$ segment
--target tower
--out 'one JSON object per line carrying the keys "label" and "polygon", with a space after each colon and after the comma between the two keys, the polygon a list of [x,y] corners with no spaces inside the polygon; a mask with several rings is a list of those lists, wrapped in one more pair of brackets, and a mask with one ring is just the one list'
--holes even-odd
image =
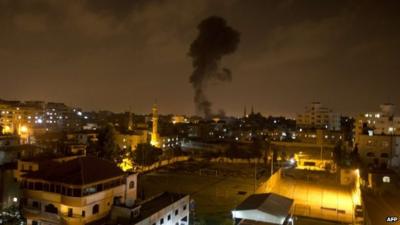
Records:
{"label": "tower", "polygon": [[159,142],[158,125],[158,110],[156,104],[154,104],[152,110],[152,127],[151,140],[150,144],[156,147],[159,147],[160,143]]}
{"label": "tower", "polygon": [[128,120],[127,127],[129,131],[132,131],[133,129],[132,130],[133,126],[132,119],[132,115],[131,110],[129,110],[128,115]]}

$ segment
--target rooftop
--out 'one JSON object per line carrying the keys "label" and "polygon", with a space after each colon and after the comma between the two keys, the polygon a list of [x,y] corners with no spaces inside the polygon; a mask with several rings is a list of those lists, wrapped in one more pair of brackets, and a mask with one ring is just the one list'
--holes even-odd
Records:
{"label": "rooftop", "polygon": [[247,220],[241,220],[239,224],[237,225],[275,225],[275,224],[264,222],[257,221]]}
{"label": "rooftop", "polygon": [[[152,215],[156,213],[174,203],[189,195],[178,193],[164,192],[159,194],[140,203],[138,204],[142,207],[140,207],[140,215],[132,220],[130,222],[129,220],[124,222],[122,221],[118,221],[119,223],[126,224],[135,224]],[[136,207],[139,205],[136,205],[132,207]]]}
{"label": "rooftop", "polygon": [[54,182],[58,182],[67,184],[78,185],[84,185],[124,175],[123,171],[113,163],[109,161],[93,157],[81,157],[65,162],[57,164],[50,168],[40,170],[28,173],[22,177],[33,179],[39,179]]}
{"label": "rooftop", "polygon": [[280,217],[285,218],[290,212],[291,208],[293,204],[293,199],[287,198],[283,196],[273,193],[265,193],[261,194],[254,194],[245,199],[242,203],[238,205],[234,211],[240,211],[257,210],[270,215],[274,215],[276,217]]}

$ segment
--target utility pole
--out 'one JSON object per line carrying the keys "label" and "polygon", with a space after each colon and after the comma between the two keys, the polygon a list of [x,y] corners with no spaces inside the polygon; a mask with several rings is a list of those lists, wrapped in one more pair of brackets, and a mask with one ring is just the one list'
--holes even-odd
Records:
{"label": "utility pole", "polygon": [[[271,178],[273,174],[273,165],[274,157],[274,153],[272,150],[271,163]],[[269,147],[270,149],[270,153],[271,151],[271,147]]]}
{"label": "utility pole", "polygon": [[256,193],[257,179],[257,158],[255,158],[254,169],[254,193]]}

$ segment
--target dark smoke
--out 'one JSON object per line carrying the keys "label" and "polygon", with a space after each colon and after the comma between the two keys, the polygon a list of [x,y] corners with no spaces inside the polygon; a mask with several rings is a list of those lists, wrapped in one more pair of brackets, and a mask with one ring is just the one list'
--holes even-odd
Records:
{"label": "dark smoke", "polygon": [[196,107],[196,113],[201,114],[208,118],[212,116],[212,104],[208,99],[206,95],[206,89],[208,81],[213,79],[224,82],[225,81],[231,81],[232,78],[230,69],[219,67],[220,61],[223,56],[233,53],[237,48],[240,38],[239,32],[228,26],[224,18],[213,16],[205,19],[198,25],[199,34],[195,40],[191,43],[189,56],[192,57],[194,70],[190,77],[190,81],[194,89],[195,93],[194,99]]}

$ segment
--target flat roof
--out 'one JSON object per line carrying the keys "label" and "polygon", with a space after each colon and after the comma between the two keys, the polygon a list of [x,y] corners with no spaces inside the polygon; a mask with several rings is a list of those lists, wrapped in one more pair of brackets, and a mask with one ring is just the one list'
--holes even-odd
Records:
{"label": "flat roof", "polygon": [[94,157],[80,157],[75,159],[53,165],[44,169],[39,168],[39,171],[30,172],[22,176],[25,178],[32,179],[38,179],[53,182],[58,182],[67,184],[78,185],[83,185],[93,183],[104,180],[121,176],[125,174],[123,171],[112,162]]}
{"label": "flat roof", "polygon": [[129,222],[129,224],[134,224],[139,222],[147,218],[161,210],[178,201],[182,199],[187,196],[188,196],[188,194],[178,193],[167,192],[163,192],[158,195],[155,196],[142,202],[137,205],[136,205],[131,208],[134,208],[140,205],[140,215]]}
{"label": "flat roof", "polygon": [[[240,215],[235,218],[241,219],[245,219],[252,220],[253,217],[256,218],[255,220],[266,222],[271,222],[276,221],[278,217],[281,219],[285,218],[289,215],[294,202],[294,200],[274,193],[264,193],[260,194],[253,194],[248,197],[234,209],[231,211],[235,214]],[[262,220],[259,218],[254,217],[252,213],[247,213],[250,211],[257,211],[267,216]]]}
{"label": "flat roof", "polygon": [[249,220],[241,220],[238,225],[277,225],[275,224],[264,222]]}

